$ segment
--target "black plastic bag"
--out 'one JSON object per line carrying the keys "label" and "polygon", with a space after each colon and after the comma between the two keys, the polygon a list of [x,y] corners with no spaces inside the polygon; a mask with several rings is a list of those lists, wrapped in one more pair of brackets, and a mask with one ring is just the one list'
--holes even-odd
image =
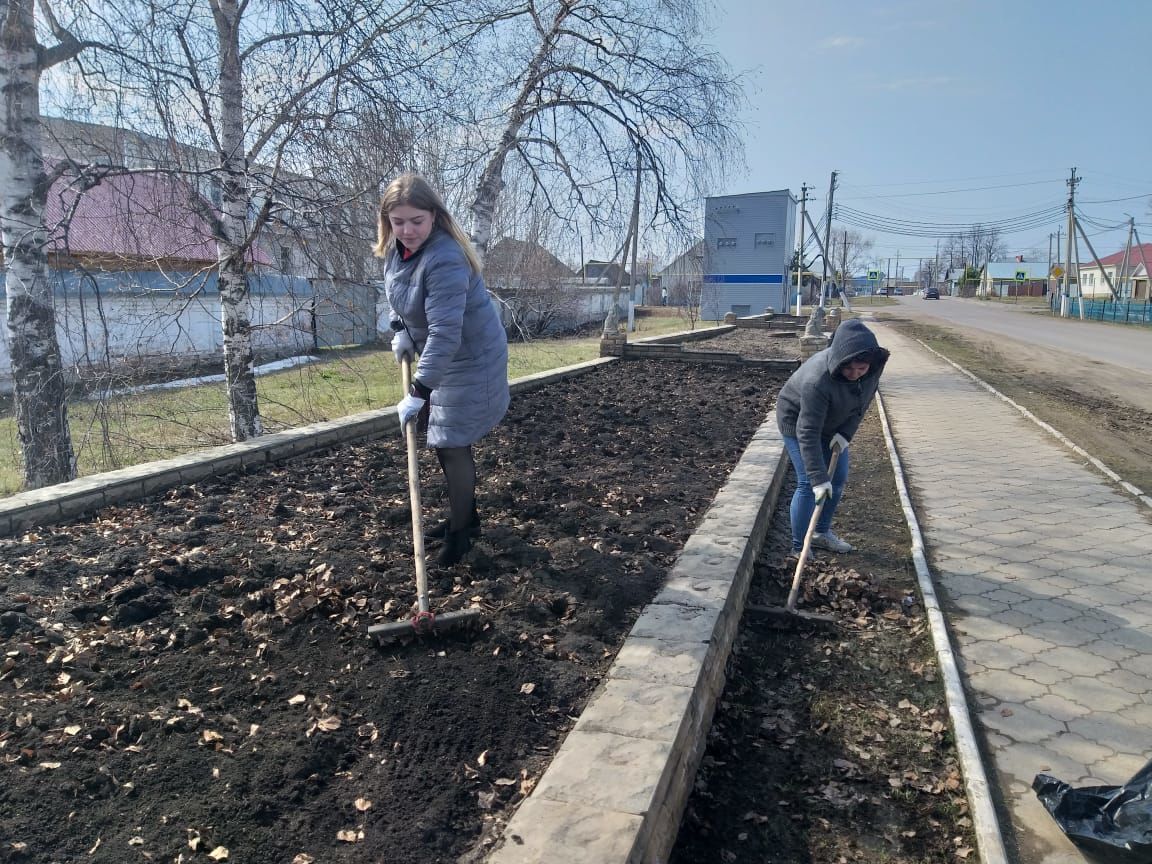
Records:
{"label": "black plastic bag", "polygon": [[1091,853],[1100,864],[1152,864],[1152,760],[1123,786],[1098,786],[1075,789],[1050,775],[1040,773],[1034,778],[1032,786],[1042,803],[1068,837],[1081,848]]}

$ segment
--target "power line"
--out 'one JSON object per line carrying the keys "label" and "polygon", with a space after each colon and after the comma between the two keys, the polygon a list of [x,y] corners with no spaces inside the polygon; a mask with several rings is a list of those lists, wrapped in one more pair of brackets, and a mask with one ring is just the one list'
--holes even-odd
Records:
{"label": "power line", "polygon": [[1043,180],[1018,183],[984,186],[909,193],[901,193],[886,195],[850,195],[844,197],[867,199],[872,200],[932,196],[979,191],[983,191],[1060,183],[1064,181],[1056,179]]}
{"label": "power line", "polygon": [[1152,192],[1138,195],[1110,199],[1088,200],[1083,201],[1082,203],[1089,204],[1099,204],[1114,203],[1148,198],[1152,198]]}
{"label": "power line", "polygon": [[1049,225],[1061,216],[1064,208],[1052,207],[1008,219],[989,220],[967,223],[944,223],[897,219],[837,205],[836,212],[841,222],[852,226],[885,233],[928,238],[945,238],[975,230],[996,231],[1005,234],[1022,232]]}
{"label": "power line", "polygon": [[1029,171],[983,175],[955,178],[938,178],[927,180],[907,181],[879,184],[848,184],[853,188],[883,188],[916,185],[927,185],[939,183],[948,183],[965,182],[1013,177],[1022,177],[1030,175],[1054,173],[1055,169],[1037,169]]}

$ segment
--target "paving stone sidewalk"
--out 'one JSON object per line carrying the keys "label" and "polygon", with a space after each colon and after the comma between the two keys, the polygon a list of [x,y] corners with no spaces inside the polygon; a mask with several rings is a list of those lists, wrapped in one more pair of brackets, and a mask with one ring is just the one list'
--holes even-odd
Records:
{"label": "paving stone sidewalk", "polygon": [[988,779],[1001,790],[1008,814],[1002,823],[1006,845],[1015,848],[1020,864],[1078,864],[1086,860],[1059,830],[1030,789],[1034,774],[1043,771],[1077,786],[1123,783],[1152,756],[1152,523],[1148,509],[1105,479],[1035,424],[914,342],[878,323],[878,338],[893,353],[880,386],[924,534],[930,562],[962,659],[961,671],[974,698],[973,711],[992,757]]}

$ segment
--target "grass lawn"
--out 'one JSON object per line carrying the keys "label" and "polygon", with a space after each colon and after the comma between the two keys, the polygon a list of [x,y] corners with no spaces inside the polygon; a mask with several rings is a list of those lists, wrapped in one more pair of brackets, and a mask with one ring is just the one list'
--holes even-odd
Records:
{"label": "grass lawn", "polygon": [[[85,400],[69,404],[69,421],[81,476],[175,456],[207,446],[229,443],[226,391],[222,382],[111,398],[107,401]],[[258,377],[257,383],[260,408],[266,431],[276,431],[396,404],[401,397],[398,368],[387,348],[376,347],[324,353],[322,361]],[[593,359],[599,355],[599,335],[579,338],[544,339],[510,345],[509,378],[516,378]],[[21,491],[23,478],[15,420],[10,413],[0,418],[0,497]],[[688,323],[679,317],[640,318],[634,339],[688,330]],[[716,326],[717,322],[697,322],[697,328]]]}

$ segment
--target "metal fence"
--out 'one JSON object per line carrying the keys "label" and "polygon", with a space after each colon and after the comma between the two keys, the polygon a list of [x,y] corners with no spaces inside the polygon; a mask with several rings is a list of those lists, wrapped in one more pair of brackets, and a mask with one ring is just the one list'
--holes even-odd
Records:
{"label": "metal fence", "polygon": [[[1083,303],[1085,319],[1141,325],[1152,325],[1152,303],[1144,302],[1101,300],[1094,300],[1071,297],[1068,300],[1068,317],[1080,318],[1080,304]],[[1060,306],[1060,296],[1052,296],[1049,301],[1054,313],[1058,313]]]}

